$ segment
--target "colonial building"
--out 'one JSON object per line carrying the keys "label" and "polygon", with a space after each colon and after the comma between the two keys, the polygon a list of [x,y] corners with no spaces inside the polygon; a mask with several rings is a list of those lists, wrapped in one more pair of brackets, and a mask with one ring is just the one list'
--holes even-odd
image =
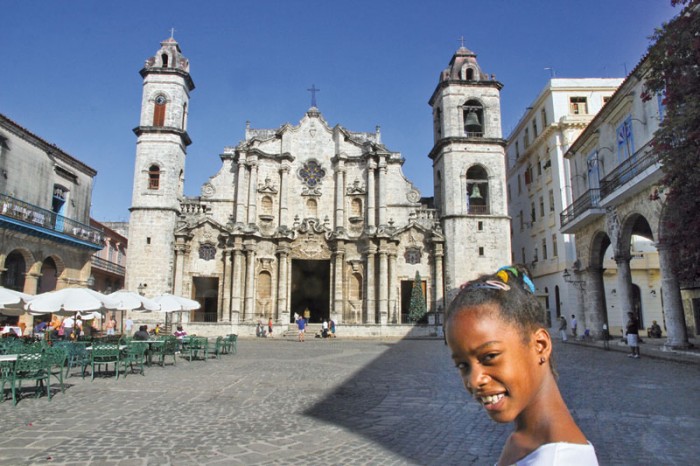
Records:
{"label": "colonial building", "polygon": [[0,285],[30,294],[35,294],[65,287],[86,284],[90,275],[92,254],[103,247],[103,234],[100,229],[90,226],[89,212],[95,171],[67,153],[0,114]]}
{"label": "colonial building", "polygon": [[101,250],[94,253],[91,259],[92,264],[91,275],[89,280],[89,284],[92,289],[108,294],[114,291],[124,288],[126,257],[128,245],[127,238],[117,231],[109,227],[107,223],[101,223],[91,218],[91,226],[103,230],[104,239],[104,246]]}
{"label": "colonial building", "polygon": [[[214,322],[227,325],[251,324],[270,317],[277,323],[287,324],[308,308],[313,323],[329,318],[361,334],[385,334],[407,322],[411,289],[417,271],[422,279],[429,310],[435,312],[445,307],[445,289],[452,293],[463,281],[508,262],[510,255],[505,196],[504,142],[501,138],[499,96],[500,84],[481,71],[473,53],[461,48],[443,74],[430,103],[443,116],[436,125],[435,147],[431,153],[437,182],[435,206],[402,173],[403,156],[384,145],[379,128],[372,132],[355,132],[338,125],[330,126],[314,103],[297,124],[268,129],[246,128],[243,142],[223,149],[221,170],[202,186],[200,197],[183,197],[186,149],[190,142],[187,130],[189,96],[194,87],[188,63],[175,39],[169,38],[141,71],[144,81],[140,126],[134,130],[138,137],[128,244],[139,252],[127,257],[127,288],[143,290],[147,295],[169,292],[197,299],[203,307],[189,316],[190,322]],[[466,109],[474,109],[478,123],[465,124]],[[482,196],[477,202],[474,187],[479,188]]]}
{"label": "colonial building", "polygon": [[537,292],[545,306],[547,323],[556,326],[556,319],[562,315],[568,317],[575,312],[578,296],[576,285],[568,283],[563,278],[563,270],[575,270],[578,264],[573,236],[560,233],[559,215],[565,207],[571,203],[571,190],[569,164],[564,155],[573,142],[603,106],[621,83],[623,79],[565,79],[555,78],[550,80],[526,111],[508,138],[507,152],[509,213],[512,219],[513,262],[525,263],[532,273]]}
{"label": "colonial building", "polygon": [[[690,312],[685,317],[679,284],[672,267],[673,253],[663,246],[665,201],[664,190],[659,184],[663,175],[657,154],[652,149],[651,142],[665,114],[661,95],[644,101],[642,97],[648,64],[642,60],[565,154],[571,166],[570,181],[573,188],[573,201],[561,214],[561,232],[574,235],[579,265],[573,271],[570,280],[578,284],[577,314],[594,335],[599,335],[605,323],[614,335],[624,326],[628,312],[636,313],[647,328],[653,319],[663,322],[668,347],[688,347],[687,322],[698,328]],[[616,264],[615,282],[606,281],[605,261],[612,259]],[[646,251],[633,249],[635,244],[640,244],[642,238],[646,239]],[[634,273],[642,262],[647,262],[644,274]]]}

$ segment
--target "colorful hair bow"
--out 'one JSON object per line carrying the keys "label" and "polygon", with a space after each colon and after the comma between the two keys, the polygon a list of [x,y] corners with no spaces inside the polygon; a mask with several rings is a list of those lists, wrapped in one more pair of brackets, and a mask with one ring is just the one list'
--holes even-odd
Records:
{"label": "colorful hair bow", "polygon": [[527,287],[531,293],[535,294],[535,287],[532,281],[527,275],[523,273],[521,274],[515,267],[511,266],[504,266],[497,271],[495,275],[499,277],[504,283],[508,283],[509,277],[507,272],[511,272],[514,276],[518,277],[521,276],[523,282]]}

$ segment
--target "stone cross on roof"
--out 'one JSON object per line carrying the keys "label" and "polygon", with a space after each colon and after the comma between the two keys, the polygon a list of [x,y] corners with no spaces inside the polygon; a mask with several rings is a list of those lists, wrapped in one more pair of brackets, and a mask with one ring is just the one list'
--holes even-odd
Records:
{"label": "stone cross on roof", "polygon": [[315,84],[312,84],[312,87],[306,90],[309,91],[310,91],[312,95],[311,104],[312,107],[317,107],[316,98],[316,92],[318,92],[321,90],[317,88],[316,89]]}

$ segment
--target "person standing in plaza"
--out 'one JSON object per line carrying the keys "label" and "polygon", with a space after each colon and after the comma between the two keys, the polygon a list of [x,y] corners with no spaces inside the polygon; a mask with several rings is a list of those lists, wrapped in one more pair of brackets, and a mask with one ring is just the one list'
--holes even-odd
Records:
{"label": "person standing in plaza", "polygon": [[306,321],[304,317],[300,317],[297,319],[298,333],[298,340],[303,343],[305,334]]}
{"label": "person standing in plaza", "polygon": [[631,352],[627,357],[634,358],[640,358],[639,343],[639,326],[637,320],[632,312],[627,312],[628,319],[626,325],[626,331],[627,343],[631,350]]}
{"label": "person standing in plaza", "polygon": [[271,316],[268,320],[268,336],[271,337],[272,337],[273,331],[273,321]]}
{"label": "person standing in plaza", "polygon": [[561,338],[563,342],[567,342],[568,338],[567,333],[567,322],[565,317],[560,315],[559,320],[559,330]]}
{"label": "person standing in plaza", "polygon": [[63,321],[62,328],[63,326],[63,335],[64,339],[69,340],[71,339],[71,335],[73,334],[73,328],[75,324],[75,319],[71,316],[67,316]]}
{"label": "person standing in plaza", "polygon": [[132,321],[131,317],[127,317],[126,321],[125,322],[125,333],[126,335],[130,335],[133,327],[133,319]]}
{"label": "person standing in plaza", "polygon": [[525,464],[530,465],[565,465],[598,466],[595,449],[577,425],[568,409],[557,384],[557,378],[552,364],[553,348],[551,336],[541,321],[543,309],[534,295],[535,288],[524,267],[510,266],[462,285],[461,290],[448,308],[444,325],[446,340],[465,387],[493,420],[499,423],[514,423],[514,430],[507,439],[498,461],[499,465]]}
{"label": "person standing in plaza", "polygon": [[115,335],[116,321],[116,320],[113,315],[107,320],[106,327],[106,335]]}
{"label": "person standing in plaza", "polygon": [[576,340],[577,336],[577,320],[574,314],[572,314],[571,317],[571,328],[573,339]]}

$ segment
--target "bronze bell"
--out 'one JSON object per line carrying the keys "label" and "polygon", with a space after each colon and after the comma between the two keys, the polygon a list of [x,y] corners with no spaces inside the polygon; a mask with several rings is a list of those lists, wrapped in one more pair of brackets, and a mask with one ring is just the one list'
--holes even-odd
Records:
{"label": "bronze bell", "polygon": [[469,112],[466,117],[465,122],[465,131],[469,133],[482,133],[482,126],[479,120],[479,118],[476,112]]}
{"label": "bronze bell", "polygon": [[470,197],[470,199],[482,199],[482,196],[479,189],[478,185],[473,185],[472,191]]}

